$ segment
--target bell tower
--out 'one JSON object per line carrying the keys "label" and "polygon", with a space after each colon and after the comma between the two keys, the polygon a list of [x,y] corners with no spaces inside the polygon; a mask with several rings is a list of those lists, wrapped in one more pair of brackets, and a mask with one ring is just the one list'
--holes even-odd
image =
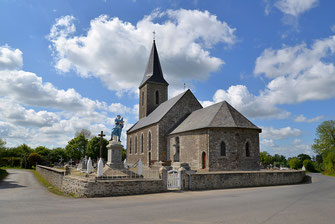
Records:
{"label": "bell tower", "polygon": [[159,106],[163,102],[167,101],[168,97],[168,84],[163,75],[155,42],[154,38],[152,46],[151,51],[144,76],[142,81],[139,87],[139,119],[143,118],[147,116]]}

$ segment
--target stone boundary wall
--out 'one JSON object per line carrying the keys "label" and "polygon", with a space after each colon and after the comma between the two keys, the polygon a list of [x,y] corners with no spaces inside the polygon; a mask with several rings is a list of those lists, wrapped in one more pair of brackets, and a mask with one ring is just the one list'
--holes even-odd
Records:
{"label": "stone boundary wall", "polygon": [[305,171],[243,171],[239,172],[223,172],[201,173],[188,174],[184,172],[182,176],[182,189],[187,190],[194,190],[217,189],[229,188],[248,187],[266,186],[279,185],[283,185],[296,184],[301,183],[304,179],[305,175]]}
{"label": "stone boundary wall", "polygon": [[59,189],[63,188],[62,187],[63,179],[65,171],[58,169],[53,168],[40,165],[37,165],[36,167],[36,171],[45,179],[51,184]]}
{"label": "stone boundary wall", "polygon": [[63,182],[62,191],[66,193],[70,193],[74,194],[78,197],[101,197],[114,196],[129,195],[142,194],[157,193],[167,191],[166,185],[165,181],[159,179],[155,180],[138,179],[130,180],[99,180],[95,181],[94,179],[88,180],[80,179],[75,177],[69,176],[64,176]]}
{"label": "stone boundary wall", "polygon": [[38,165],[35,170],[45,179],[51,184],[59,189],[64,192],[69,194],[73,194],[78,197],[99,197],[114,196],[127,195],[142,194],[157,193],[167,191],[166,174],[163,174],[163,178],[159,179],[134,179],[112,180],[99,180],[82,178],[74,176],[68,175],[64,176],[64,171],[44,166]]}

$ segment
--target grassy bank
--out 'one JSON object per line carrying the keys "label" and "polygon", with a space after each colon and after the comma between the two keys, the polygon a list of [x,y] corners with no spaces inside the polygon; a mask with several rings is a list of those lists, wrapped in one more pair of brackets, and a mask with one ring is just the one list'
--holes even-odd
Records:
{"label": "grassy bank", "polygon": [[8,173],[5,169],[1,169],[0,167],[0,181],[4,179],[8,174]]}
{"label": "grassy bank", "polygon": [[36,170],[32,170],[32,171],[36,177],[39,182],[40,183],[47,188],[49,192],[53,193],[60,196],[68,196],[75,197],[75,195],[71,194],[67,194],[64,192],[63,192],[51,184],[40,175]]}
{"label": "grassy bank", "polygon": [[322,174],[325,175],[335,177],[335,172],[323,171]]}

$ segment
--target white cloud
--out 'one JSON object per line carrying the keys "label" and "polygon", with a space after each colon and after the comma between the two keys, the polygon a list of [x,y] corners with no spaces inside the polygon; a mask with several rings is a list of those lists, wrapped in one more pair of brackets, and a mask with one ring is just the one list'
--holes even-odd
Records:
{"label": "white cloud", "polygon": [[302,131],[300,129],[292,128],[288,126],[289,127],[279,128],[281,129],[276,129],[272,127],[261,127],[262,129],[261,138],[268,139],[275,139],[273,140],[285,139],[302,135]]}
{"label": "white cloud", "polygon": [[268,102],[272,102],[274,104],[289,104],[303,102],[309,100],[322,100],[335,97],[335,69],[333,59],[335,52],[335,36],[331,36],[331,37],[319,40],[316,40],[310,48],[303,44],[291,47],[284,47],[278,50],[269,49],[265,49],[261,56],[257,58],[254,72],[256,76],[263,74],[267,77],[271,79],[266,88],[261,94]]}
{"label": "white cloud", "polygon": [[166,78],[171,84],[178,85],[181,79],[204,80],[208,78],[210,73],[216,71],[224,62],[220,59],[210,55],[209,49],[220,42],[230,46],[236,42],[235,29],[230,27],[226,22],[218,20],[216,16],[211,14],[207,11],[189,10],[179,9],[181,10],[170,10],[162,12],[156,11],[145,17],[134,25],[128,22],[122,21],[118,18],[110,18],[104,15],[96,18],[91,21],[87,34],[78,36],[74,35],[75,30],[74,17],[70,16],[61,17],[51,29],[49,38],[56,62],[56,68],[63,72],[73,69],[82,77],[93,76],[100,78],[109,89],[120,91],[136,89],[143,75],[151,46],[153,29],[157,33],[156,38],[162,66]]}
{"label": "white cloud", "polygon": [[22,52],[18,49],[13,50],[9,48],[10,47],[6,45],[4,46],[0,46],[0,70],[5,70],[9,69],[9,70],[21,68],[23,64],[22,57]]}
{"label": "white cloud", "polygon": [[335,24],[330,27],[331,31],[335,33]]}
{"label": "white cloud", "polygon": [[[0,138],[6,138],[10,147],[25,143],[33,147],[43,144],[49,147],[65,146],[67,141],[71,139],[76,131],[83,129],[89,129],[94,136],[102,130],[106,133],[110,133],[110,130],[114,123],[113,117],[116,113],[127,114],[131,113],[131,109],[119,103],[113,103],[109,105],[106,102],[94,101],[81,95],[73,89],[63,90],[57,88],[50,83],[43,82],[42,78],[33,73],[19,70],[17,66],[7,67],[0,71]],[[7,53],[7,59],[2,61],[10,61],[12,56]],[[9,52],[4,49],[3,52]],[[44,108],[39,110],[36,108]]]}
{"label": "white cloud", "polygon": [[227,91],[220,89],[217,90],[213,97],[214,102],[206,101],[202,102],[203,106],[207,106],[224,100],[231,104],[235,108],[243,114],[248,117],[255,118],[279,118],[279,119],[288,117],[290,114],[289,112],[282,110],[276,107],[275,104],[263,97],[262,95],[256,96],[249,92],[246,86],[242,85],[237,85],[235,86],[230,86]]}
{"label": "white cloud", "polygon": [[279,10],[288,15],[294,16],[296,17],[305,12],[317,6],[318,4],[318,0],[278,0],[275,4],[275,8],[276,6]]}
{"label": "white cloud", "polygon": [[273,139],[261,139],[261,140],[260,144],[268,147],[275,147],[275,144]]}
{"label": "white cloud", "polygon": [[313,118],[308,119],[302,114],[298,116],[293,120],[296,122],[302,122],[311,123],[316,122],[321,120],[324,116],[321,115]]}

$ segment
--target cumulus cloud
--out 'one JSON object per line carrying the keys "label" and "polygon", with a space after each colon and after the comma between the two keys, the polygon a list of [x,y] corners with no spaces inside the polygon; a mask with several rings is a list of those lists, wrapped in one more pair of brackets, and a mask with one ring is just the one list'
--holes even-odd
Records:
{"label": "cumulus cloud", "polygon": [[4,46],[0,46],[0,70],[7,70],[18,69],[22,67],[23,63],[22,56],[22,52],[18,49],[13,50],[9,48],[10,47],[6,45]]}
{"label": "cumulus cloud", "polygon": [[286,127],[278,129],[271,127],[262,127],[262,132],[260,136],[265,139],[275,139],[273,140],[286,139],[292,137],[296,137],[302,135],[302,131],[300,129],[294,128],[287,126],[289,127]]}
{"label": "cumulus cloud", "polygon": [[257,57],[254,73],[256,76],[263,75],[268,78],[272,79],[268,84],[266,88],[262,94],[267,98],[267,100],[276,104],[289,104],[303,102],[309,100],[321,100],[335,97],[335,88],[332,87],[335,85],[335,69],[333,59],[335,52],[335,36],[331,36],[331,37],[315,41],[310,48],[303,44],[291,47],[284,47],[278,50],[269,49],[265,49],[261,56]]}
{"label": "cumulus cloud", "polygon": [[321,120],[324,116],[321,115],[313,118],[307,119],[309,118],[307,118],[302,114],[301,114],[295,118],[294,121],[297,122],[302,122],[311,123],[316,122]]}
{"label": "cumulus cloud", "polygon": [[[83,129],[89,129],[94,136],[102,130],[107,134],[114,123],[114,117],[116,113],[127,114],[131,113],[131,109],[120,103],[113,103],[109,105],[105,102],[91,100],[80,95],[76,90],[72,89],[65,90],[57,88],[50,83],[43,82],[42,78],[32,72],[28,72],[21,70],[19,64],[15,66],[0,67],[0,138],[6,138],[9,146],[15,146],[23,143],[27,143],[33,147],[43,144],[50,147],[66,146],[67,141],[71,139],[76,131]],[[1,49],[3,52],[7,52],[6,57],[2,54],[2,61],[11,61],[15,64],[12,59],[16,52],[21,52],[19,55],[22,60],[22,52],[20,50],[12,50],[7,46],[7,50]],[[61,24],[65,24],[64,20]]]}
{"label": "cumulus cloud", "polygon": [[318,0],[280,0],[275,3],[275,7],[276,7],[282,12],[288,15],[294,16],[296,17],[305,12],[317,6],[318,4]]}
{"label": "cumulus cloud", "polygon": [[211,14],[207,11],[189,10],[180,9],[180,10],[155,11],[134,24],[104,15],[98,17],[92,20],[86,34],[76,36],[75,18],[71,16],[60,17],[51,29],[49,39],[51,43],[50,47],[55,58],[57,69],[63,72],[67,72],[72,69],[76,71],[82,77],[94,76],[101,79],[104,84],[110,89],[120,91],[136,89],[142,77],[151,47],[152,37],[152,30],[157,32],[156,38],[162,66],[166,78],[171,84],[178,85],[181,79],[206,80],[211,72],[217,71],[224,62],[219,58],[211,56],[209,49],[220,42],[230,46],[236,42],[235,29],[230,27],[226,22],[218,20],[216,16]]}

